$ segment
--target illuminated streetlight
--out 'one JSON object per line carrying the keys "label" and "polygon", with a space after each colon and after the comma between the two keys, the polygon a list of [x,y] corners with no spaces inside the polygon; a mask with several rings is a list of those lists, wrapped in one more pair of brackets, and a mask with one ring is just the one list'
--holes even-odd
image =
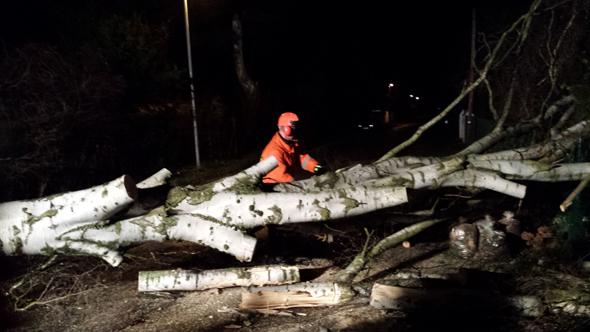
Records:
{"label": "illuminated streetlight", "polygon": [[411,95],[410,94],[410,98],[413,98],[415,96]]}
{"label": "illuminated streetlight", "polygon": [[419,97],[417,96],[414,98],[417,100],[419,100]]}
{"label": "illuminated streetlight", "polygon": [[389,85],[390,89],[392,87],[394,87],[394,85],[395,84],[391,83]]}

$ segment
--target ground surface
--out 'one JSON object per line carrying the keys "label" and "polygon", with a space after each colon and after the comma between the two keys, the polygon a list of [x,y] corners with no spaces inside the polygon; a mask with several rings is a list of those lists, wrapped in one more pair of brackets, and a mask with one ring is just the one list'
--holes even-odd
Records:
{"label": "ground surface", "polygon": [[[362,248],[366,239],[364,228],[373,229],[374,242],[412,223],[414,219],[400,215],[395,210],[361,217],[344,223],[323,225],[319,232],[310,228],[273,228],[268,230],[268,237],[260,242],[254,262],[240,263],[230,256],[190,243],[146,243],[128,250],[125,261],[116,269],[93,257],[60,257],[52,266],[42,271],[38,269],[47,261],[47,257],[0,257],[0,331],[229,331],[233,330],[281,332],[296,331],[410,331],[442,330],[467,331],[513,331],[590,330],[588,318],[575,318],[546,312],[542,317],[528,318],[505,312],[502,308],[489,309],[482,303],[468,303],[464,306],[405,312],[378,310],[368,304],[369,298],[361,294],[343,306],[292,309],[297,315],[283,316],[224,312],[223,308],[236,308],[241,301],[241,288],[192,292],[146,294],[137,291],[137,272],[144,270],[192,269],[198,270],[275,264],[294,265],[306,270],[305,281],[330,282]],[[536,254],[527,256],[525,251],[508,259],[494,262],[466,261],[449,253],[448,237],[449,231],[456,219],[439,224],[411,239],[409,248],[399,246],[383,254],[356,277],[355,282],[369,284],[377,280],[392,278],[402,272],[468,275],[469,282],[460,279],[459,286],[506,294],[542,294],[549,287],[580,287],[588,278],[572,267],[560,265],[550,259],[539,261]],[[339,143],[348,153],[338,153],[338,146],[322,147],[315,150],[332,170],[348,164],[373,160],[392,146],[391,142],[384,144],[382,136],[366,135],[353,145],[348,142]],[[498,218],[504,209],[521,209],[519,200],[483,196],[491,201],[476,212],[467,212],[461,216],[473,222],[488,212]],[[543,211],[539,206],[522,204],[531,210],[521,210],[527,229],[535,229]],[[423,146],[413,149],[415,155],[445,155],[451,146]],[[430,194],[413,192],[414,209],[429,209],[434,202]],[[410,126],[389,132],[398,141],[410,133]],[[442,138],[448,135],[443,127],[429,134]],[[31,304],[35,299],[39,302],[25,311],[14,311],[14,304],[21,308]],[[452,206],[457,196],[443,196],[443,203]],[[564,274],[576,280],[573,285],[563,281]],[[22,284],[9,295],[10,288],[22,280]],[[333,241],[329,243],[323,235],[331,233]]]}

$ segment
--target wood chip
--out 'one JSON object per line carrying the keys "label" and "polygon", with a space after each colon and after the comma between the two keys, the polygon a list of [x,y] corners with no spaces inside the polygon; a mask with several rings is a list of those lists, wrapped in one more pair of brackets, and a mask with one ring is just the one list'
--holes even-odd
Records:
{"label": "wood chip", "polygon": [[243,326],[232,324],[230,325],[224,326],[224,328],[231,329],[239,329]]}

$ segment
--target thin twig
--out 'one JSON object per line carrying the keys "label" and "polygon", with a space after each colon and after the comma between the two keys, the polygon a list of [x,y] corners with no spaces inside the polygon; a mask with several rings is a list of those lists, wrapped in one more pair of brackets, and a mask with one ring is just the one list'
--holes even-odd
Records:
{"label": "thin twig", "polygon": [[564,212],[570,206],[577,195],[580,194],[583,189],[587,186],[590,181],[590,175],[589,175],[585,177],[575,189],[566,199],[560,206],[561,211]]}
{"label": "thin twig", "polygon": [[519,27],[524,22],[524,26],[521,39],[524,41],[530,25],[530,21],[541,1],[540,0],[536,0],[531,6],[528,12],[520,17],[508,30],[504,31],[498,42],[494,48],[481,72],[480,77],[460,93],[458,97],[438,115],[420,127],[418,129],[412,137],[400,144],[380,158],[376,163],[390,158],[395,156],[400,152],[412,144],[427,130],[447,115],[458,103],[464,99],[466,95],[474,89],[485,79],[495,60],[497,55],[507,36]]}

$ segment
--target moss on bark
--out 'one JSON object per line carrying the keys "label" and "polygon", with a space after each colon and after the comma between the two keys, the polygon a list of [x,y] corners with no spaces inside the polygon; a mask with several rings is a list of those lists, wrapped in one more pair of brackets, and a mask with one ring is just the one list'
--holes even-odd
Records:
{"label": "moss on bark", "polygon": [[235,184],[226,190],[233,192],[237,194],[253,194],[261,192],[260,184],[260,180],[258,176],[252,175],[248,175],[237,179]]}
{"label": "moss on bark", "polygon": [[58,214],[58,210],[54,209],[50,209],[46,211],[42,214],[38,216],[36,216],[31,213],[27,212],[28,208],[23,208],[22,210],[27,216],[27,220],[26,218],[25,223],[29,225],[31,227],[37,222],[44,218],[48,217],[50,218]]}
{"label": "moss on bark", "polygon": [[313,205],[317,207],[319,209],[317,210],[320,215],[320,219],[314,219],[314,221],[318,221],[330,220],[331,218],[331,211],[328,209],[319,205],[321,203],[316,199],[315,201],[314,199]]}
{"label": "moss on bark", "polygon": [[333,172],[330,172],[322,176],[316,178],[314,186],[319,189],[331,189],[335,188],[336,183],[340,182],[339,181],[339,175]]}
{"label": "moss on bark", "polygon": [[272,213],[272,215],[268,216],[266,220],[269,223],[277,224],[280,223],[283,217],[282,211],[277,205],[273,205],[272,207],[267,210],[270,210]]}

